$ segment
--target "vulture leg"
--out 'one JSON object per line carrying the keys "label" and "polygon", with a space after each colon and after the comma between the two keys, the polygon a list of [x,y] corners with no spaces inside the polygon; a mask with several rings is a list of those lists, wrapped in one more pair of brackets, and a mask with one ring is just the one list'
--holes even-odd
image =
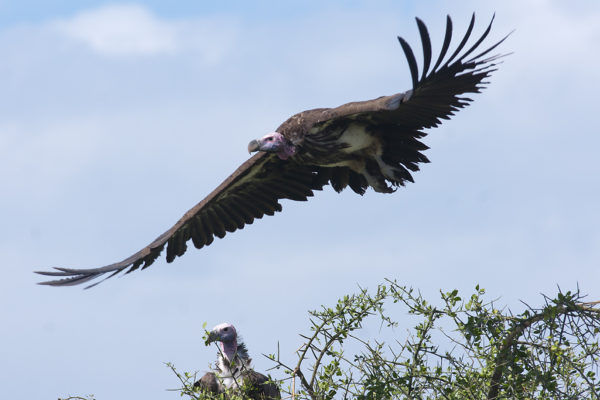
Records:
{"label": "vulture leg", "polygon": [[380,156],[376,156],[375,159],[379,166],[381,174],[388,180],[393,183],[397,185],[404,185],[404,181],[407,180],[411,182],[414,182],[411,175],[404,167],[399,164],[394,165],[384,162]]}
{"label": "vulture leg", "polygon": [[360,172],[364,177],[369,185],[377,192],[382,193],[391,193],[395,191],[395,189],[389,187],[381,170],[379,164],[371,159],[366,160],[366,161],[364,170],[360,171]]}

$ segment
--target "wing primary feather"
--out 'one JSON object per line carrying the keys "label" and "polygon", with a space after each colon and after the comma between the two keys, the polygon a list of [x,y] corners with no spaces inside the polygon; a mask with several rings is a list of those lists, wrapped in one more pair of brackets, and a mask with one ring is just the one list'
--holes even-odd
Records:
{"label": "wing primary feather", "polygon": [[180,234],[181,233],[177,232],[168,240],[167,244],[166,261],[169,263],[173,261],[175,258],[176,249],[175,251],[176,243]]}
{"label": "wing primary feather", "polygon": [[[105,280],[114,276],[120,273],[123,270],[118,270],[114,271],[114,272],[110,274],[104,279],[102,280]],[[129,270],[125,272],[127,273],[131,272],[129,271]]]}
{"label": "wing primary feather", "polygon": [[245,220],[245,218],[229,203],[224,202],[220,206],[222,210],[226,213],[227,213],[230,218],[235,224],[237,229],[243,229]]}
{"label": "wing primary feather", "polygon": [[94,283],[84,287],[84,290],[86,290],[94,287],[103,282],[107,279],[109,279],[107,278],[109,277],[105,278]]}
{"label": "wing primary feather", "polygon": [[267,194],[268,190],[257,190],[252,193],[252,197],[255,199],[260,199],[261,203],[270,208],[276,207],[275,205],[277,202],[276,196],[271,195]]}
{"label": "wing primary feather", "polygon": [[191,231],[192,241],[194,245],[198,250],[205,246],[206,242],[206,236],[202,230],[200,218],[197,216],[190,222],[191,226]]}
{"label": "wing primary feather", "polygon": [[69,276],[73,274],[71,274],[61,270],[60,268],[56,267],[54,268],[58,271],[34,271],[34,273],[35,273],[46,276]]}
{"label": "wing primary feather", "polygon": [[416,19],[420,35],[423,49],[423,69],[421,79],[422,81],[426,77],[430,66],[432,54],[432,49],[430,37],[426,26],[421,19],[417,18]]}
{"label": "wing primary feather", "polygon": [[140,259],[133,263],[133,264],[126,272],[126,274],[130,274],[129,273],[134,271],[138,269],[143,262],[143,259]]}
{"label": "wing primary feather", "polygon": [[142,270],[152,265],[156,260],[163,250],[165,245],[165,243],[164,243],[158,247],[151,249],[149,254],[145,257],[144,258],[144,265],[142,266]]}
{"label": "wing primary feather", "polygon": [[[495,44],[489,48],[468,60],[466,61],[469,63],[473,62],[479,59],[493,50],[508,38],[514,31],[514,30],[508,33],[508,34]],[[509,55],[513,53],[508,53],[506,54],[502,54],[496,55],[484,60],[480,60],[479,62],[484,63],[488,63]],[[495,64],[490,64],[492,65],[487,65],[489,66],[487,67],[497,65]]]}
{"label": "wing primary feather", "polygon": [[229,232],[234,232],[237,228],[237,223],[229,214],[220,204],[216,203],[212,208],[222,222],[226,231]]}
{"label": "wing primary feather", "polygon": [[495,17],[495,14],[494,14],[487,28],[479,39],[472,45],[470,49],[465,52],[457,61],[459,62],[463,60],[464,59],[476,49],[485,39],[488,35],[491,30]]}
{"label": "wing primary feather", "polygon": [[254,205],[258,206],[258,208],[262,214],[273,215],[275,214],[276,208],[273,204],[273,203],[267,200],[265,200],[257,193],[253,193],[250,199],[252,201]]}
{"label": "wing primary feather", "polygon": [[211,225],[213,228],[214,233],[217,237],[222,238],[226,235],[226,231],[224,225],[215,212],[212,208],[213,207],[209,207],[206,211],[206,215],[208,219],[211,223]]}
{"label": "wing primary feather", "polygon": [[251,212],[247,210],[242,206],[240,206],[240,200],[236,197],[234,202],[233,200],[228,206],[238,214],[241,216],[245,224],[252,224],[254,219],[254,218]]}
{"label": "wing primary feather", "polygon": [[443,44],[442,49],[438,58],[431,72],[433,75],[437,69],[442,62],[449,48],[451,42],[452,34],[452,27],[453,29],[451,17],[447,15],[445,36]]}
{"label": "wing primary feather", "polygon": [[296,182],[287,180],[283,176],[282,178],[278,178],[273,181],[279,185],[279,187],[284,189],[289,193],[300,194],[305,197],[312,197],[314,194],[310,188],[306,185]]}
{"label": "wing primary feather", "polygon": [[320,168],[316,173],[312,174],[311,180],[311,184],[314,189],[317,190],[322,190],[323,186],[327,185],[329,181],[329,175],[328,171],[327,173],[325,168]]}
{"label": "wing primary feather", "polygon": [[210,221],[208,217],[205,212],[200,215],[200,219],[202,223],[199,226],[203,231],[206,239],[205,244],[207,246],[211,244],[213,242],[214,238],[214,229],[210,223]]}
{"label": "wing primary feather", "polygon": [[468,29],[459,45],[454,52],[446,62],[444,65],[446,66],[450,65],[452,61],[460,52],[465,45],[469,38],[473,30],[475,21],[475,15],[473,12]]}
{"label": "wing primary feather", "polygon": [[350,176],[349,175],[350,170],[346,167],[335,167],[332,171],[330,179],[330,182],[334,190],[339,194],[349,183]]}
{"label": "wing primary feather", "polygon": [[[80,284],[88,281],[97,277],[102,274],[88,274],[82,275],[66,278],[48,281],[38,282],[39,285],[56,286],[71,286]],[[45,275],[50,275],[48,274],[42,274]]]}
{"label": "wing primary feather", "polygon": [[[85,290],[92,288],[110,278],[118,274],[122,270],[118,270],[116,271],[102,279],[89,285],[84,287],[84,291]],[[129,272],[128,270],[127,274]]]}
{"label": "wing primary feather", "polygon": [[266,213],[269,215],[274,215],[275,212],[280,212],[282,211],[282,207],[280,203],[278,202],[276,198],[273,198],[268,196],[263,193],[259,192],[255,192],[257,193],[254,193],[255,199],[256,199],[268,209],[270,213]]}
{"label": "wing primary feather", "polygon": [[353,171],[350,171],[349,178],[349,185],[352,190],[356,193],[362,196],[365,192],[367,187],[368,187],[366,180],[362,175],[357,173]]}
{"label": "wing primary feather", "polygon": [[254,205],[251,199],[245,197],[244,201],[239,203],[238,205],[246,210],[256,219],[261,219],[264,214],[264,212]]}
{"label": "wing primary feather", "polygon": [[187,241],[191,237],[189,234],[188,224],[184,224],[179,230],[180,234],[176,243],[175,250],[175,256],[178,257],[183,255],[187,249]]}
{"label": "wing primary feather", "polygon": [[410,46],[402,37],[398,37],[398,39],[404,52],[406,58],[409,65],[410,73],[411,73],[412,83],[413,89],[415,89],[417,85],[418,81],[418,69],[416,59],[412,50]]}

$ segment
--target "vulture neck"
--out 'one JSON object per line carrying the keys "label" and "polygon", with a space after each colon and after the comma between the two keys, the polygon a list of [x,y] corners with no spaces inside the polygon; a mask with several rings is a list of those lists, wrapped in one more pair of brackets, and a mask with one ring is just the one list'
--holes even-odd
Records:
{"label": "vulture neck", "polygon": [[285,160],[292,156],[296,153],[296,147],[292,143],[285,140],[280,150],[276,153],[279,158],[283,160]]}
{"label": "vulture neck", "polygon": [[217,368],[223,373],[227,374],[238,370],[240,371],[250,367],[251,360],[246,347],[244,343],[231,342],[233,343],[221,343],[221,350],[218,355],[217,364]]}
{"label": "vulture neck", "polygon": [[215,372],[219,378],[219,385],[226,388],[238,387],[244,382],[244,373],[251,368],[251,359],[250,359],[245,345],[241,341],[238,345],[235,341],[231,343],[221,343],[221,350],[219,353]]}
{"label": "vulture neck", "polygon": [[237,343],[237,339],[232,340],[234,341],[226,342],[221,342],[221,349],[222,353],[229,362],[233,361],[237,351],[238,347]]}

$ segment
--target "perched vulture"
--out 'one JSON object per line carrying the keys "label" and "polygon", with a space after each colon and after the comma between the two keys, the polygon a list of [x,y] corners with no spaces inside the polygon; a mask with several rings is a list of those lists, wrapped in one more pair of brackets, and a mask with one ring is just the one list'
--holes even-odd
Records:
{"label": "perched vulture", "polygon": [[251,369],[251,359],[248,354],[246,346],[238,338],[237,333],[233,325],[226,323],[222,323],[213,328],[208,337],[207,345],[215,341],[219,341],[219,351],[217,357],[217,361],[214,371],[206,373],[201,379],[195,382],[194,386],[207,393],[218,394],[224,393],[226,389],[242,392],[244,398],[256,400],[273,400],[281,398],[279,388],[265,376]]}
{"label": "perched vulture", "polygon": [[403,38],[398,38],[407,60],[412,80],[412,90],[366,101],[348,103],[336,108],[323,108],[304,111],[291,117],[270,134],[250,142],[247,150],[258,153],[246,161],[209,195],[186,213],[177,223],[147,246],[122,261],[98,268],[87,269],[57,268],[39,274],[63,278],[40,283],[47,285],[59,286],[80,284],[108,274],[105,279],[123,271],[129,272],[150,266],[159,256],[166,245],[166,261],[170,262],[185,253],[189,240],[198,249],[211,244],[215,237],[222,238],[228,233],[242,228],[256,219],[282,210],[280,199],[304,201],[329,183],[338,193],[348,186],[355,192],[362,195],[370,187],[377,192],[391,193],[408,181],[413,182],[411,172],[419,171],[419,163],[430,162],[423,153],[428,147],[419,140],[426,135],[424,130],[435,127],[472,101],[466,94],[479,92],[487,83],[485,79],[495,70],[496,60],[502,55],[488,56],[506,37],[483,50],[478,49],[491,30],[493,19],[480,37],[467,47],[475,21],[474,14],[465,34],[456,48],[449,53],[452,34],[452,20],[447,16],[445,35],[439,55],[432,60],[432,46],[426,26],[420,19],[416,19],[423,50],[422,66],[419,70],[413,50]]}

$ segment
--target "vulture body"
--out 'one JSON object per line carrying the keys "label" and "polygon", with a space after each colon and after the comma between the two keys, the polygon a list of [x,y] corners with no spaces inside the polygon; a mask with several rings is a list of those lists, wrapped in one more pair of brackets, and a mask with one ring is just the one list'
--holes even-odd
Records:
{"label": "vulture body", "polygon": [[170,262],[185,253],[189,240],[198,249],[211,244],[215,237],[222,238],[228,233],[242,228],[256,219],[282,210],[280,199],[304,201],[329,183],[337,193],[348,187],[362,196],[369,186],[377,192],[391,193],[408,181],[413,183],[412,172],[419,170],[419,164],[430,162],[423,153],[428,147],[419,140],[425,136],[424,130],[436,126],[472,101],[466,94],[479,92],[486,84],[485,79],[495,70],[496,60],[502,55],[486,56],[507,37],[482,50],[480,46],[489,33],[493,20],[481,36],[470,45],[466,46],[473,30],[475,20],[474,14],[465,34],[456,48],[449,54],[452,35],[452,20],[447,16],[446,30],[440,53],[433,61],[430,37],[425,24],[417,18],[423,53],[422,69],[418,68],[416,58],[409,44],[402,38],[398,38],[407,60],[412,80],[412,90],[366,101],[348,103],[336,108],[313,109],[296,114],[279,126],[275,132],[250,142],[247,150],[258,153],[245,162],[207,197],[191,209],[172,227],[147,246],[126,259],[103,267],[88,269],[58,268],[37,273],[61,278],[40,283],[53,286],[76,285],[102,276],[111,277],[122,271],[129,272],[150,266],[166,247],[166,261]]}
{"label": "vulture body", "polygon": [[219,351],[217,357],[217,361],[214,371],[206,373],[202,378],[195,383],[194,387],[204,392],[217,395],[232,391],[241,392],[244,398],[255,400],[272,400],[281,399],[280,392],[277,386],[269,380],[266,376],[255,371],[251,367],[251,361],[246,347],[238,338],[236,331],[232,324],[224,323],[216,326],[210,333],[207,344],[215,341],[219,341]]}

